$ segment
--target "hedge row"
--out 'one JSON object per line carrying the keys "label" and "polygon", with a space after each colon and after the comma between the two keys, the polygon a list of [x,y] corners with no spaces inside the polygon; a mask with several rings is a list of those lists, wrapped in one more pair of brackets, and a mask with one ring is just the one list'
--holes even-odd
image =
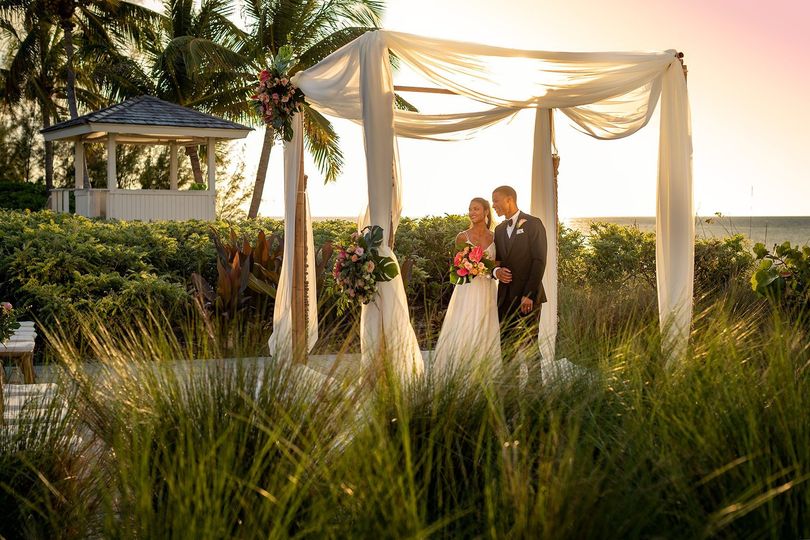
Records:
{"label": "hedge row", "polygon": [[[212,228],[225,236],[232,227],[237,234],[254,240],[259,229],[280,235],[283,223],[273,219],[246,220],[233,223],[179,222],[144,223],[92,220],[63,213],[0,211],[0,299],[30,305],[34,315],[48,325],[58,320],[71,324],[80,313],[89,311],[124,322],[143,315],[147,308],[159,307],[169,313],[180,313],[192,305],[191,273],[198,272],[210,282],[216,283],[216,255],[211,238]],[[588,237],[564,226],[560,230],[560,281],[571,287],[655,287],[654,234],[612,224],[594,224]],[[455,235],[468,224],[462,215],[401,220],[394,247],[401,261],[414,259],[413,269],[409,277],[408,292],[415,317],[427,312],[441,314],[453,291],[446,274]],[[696,278],[698,291],[705,292],[722,288],[741,275],[749,276],[753,258],[742,236],[697,241],[696,252]],[[344,242],[355,227],[350,221],[334,220],[313,223],[316,248],[328,241]],[[329,276],[320,301],[328,293]]]}

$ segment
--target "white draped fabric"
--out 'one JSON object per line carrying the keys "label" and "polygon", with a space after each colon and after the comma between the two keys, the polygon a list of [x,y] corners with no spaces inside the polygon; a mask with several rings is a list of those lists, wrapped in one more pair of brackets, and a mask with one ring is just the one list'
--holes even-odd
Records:
{"label": "white draped fabric", "polygon": [[[292,141],[284,143],[284,198],[285,204],[284,227],[284,247],[282,265],[275,299],[273,319],[273,332],[269,340],[269,350],[273,356],[287,356],[292,354],[292,320],[291,307],[292,303],[293,259],[295,232],[296,196],[303,149],[303,124],[301,115],[293,119],[294,135]],[[313,348],[318,339],[318,326],[314,246],[308,198],[306,204],[306,223],[307,251],[306,255],[309,304],[308,309],[308,351]]]}
{"label": "white draped fabric", "polygon": [[[370,222],[382,226],[388,236],[398,221],[400,184],[395,136],[441,140],[463,137],[527,108],[560,109],[584,132],[599,139],[614,139],[633,134],[647,124],[660,98],[662,102],[658,177],[657,260],[660,320],[672,347],[680,352],[686,343],[691,322],[694,236],[692,213],[691,134],[686,83],[675,51],[640,53],[566,53],[509,49],[380,30],[365,34],[292,79],[305,93],[310,104],[324,114],[350,119],[363,125],[368,175]],[[431,115],[395,110],[389,53],[437,85],[493,107],[487,111],[442,115]],[[374,348],[364,350],[364,357],[373,354],[382,346],[401,342],[405,325],[410,326],[400,279],[385,285],[375,304],[364,312],[364,344]],[[545,221],[550,250],[556,255],[556,229],[549,219],[556,216],[548,132],[538,111],[532,179],[531,212]],[[556,332],[556,260],[551,257],[544,282],[549,300],[540,329],[545,356],[553,358]],[[417,361],[414,345],[408,345],[405,364],[421,365],[421,356]],[[381,318],[367,316],[370,308],[381,310]]]}

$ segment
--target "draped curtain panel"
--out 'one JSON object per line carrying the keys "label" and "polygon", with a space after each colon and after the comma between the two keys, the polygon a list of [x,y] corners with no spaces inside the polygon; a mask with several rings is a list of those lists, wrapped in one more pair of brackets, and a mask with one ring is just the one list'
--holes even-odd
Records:
{"label": "draped curtain panel", "polygon": [[[282,265],[275,300],[273,320],[273,332],[269,340],[269,350],[275,357],[292,355],[292,320],[291,307],[292,303],[293,259],[295,240],[296,197],[303,148],[303,121],[301,115],[293,119],[294,138],[284,144],[284,200],[285,204],[284,225],[284,245]],[[318,339],[318,327],[314,245],[308,198],[306,204],[306,233],[307,250],[306,255],[308,290],[308,351],[313,348]]]}
{"label": "draped curtain panel", "polygon": [[[691,166],[691,133],[687,89],[676,51],[573,53],[509,49],[380,30],[364,34],[309,69],[296,74],[292,80],[304,91],[310,104],[324,114],[352,120],[363,125],[367,161],[370,223],[382,226],[388,235],[393,233],[399,218],[400,181],[395,136],[423,139],[450,140],[467,137],[526,108],[538,109],[532,172],[531,212],[545,221],[550,248],[555,247],[544,282],[549,299],[540,329],[541,349],[546,360],[553,358],[556,333],[557,290],[556,267],[556,216],[548,128],[541,117],[543,109],[559,109],[584,133],[600,139],[616,139],[633,134],[648,123],[658,102],[662,101],[657,194],[657,246],[656,255],[660,322],[665,332],[665,345],[678,356],[685,350],[691,324],[693,285],[694,232]],[[417,356],[410,324],[401,279],[383,285],[378,299],[363,312],[364,359],[386,346],[396,347],[407,341],[401,369],[412,373],[421,370],[421,356]],[[428,115],[394,109],[389,53],[439,87],[491,106],[488,110],[442,115]],[[368,316],[371,309],[380,311],[379,317]]]}

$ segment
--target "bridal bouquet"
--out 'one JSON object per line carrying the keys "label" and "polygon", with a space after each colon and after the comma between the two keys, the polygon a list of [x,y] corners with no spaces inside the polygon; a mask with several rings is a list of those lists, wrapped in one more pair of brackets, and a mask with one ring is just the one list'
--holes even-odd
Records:
{"label": "bridal bouquet", "polygon": [[259,73],[259,83],[255,95],[251,98],[259,114],[267,125],[272,127],[275,131],[285,141],[291,141],[293,136],[292,119],[294,113],[301,111],[304,103],[304,93],[290,81],[287,75],[290,66],[293,62],[293,56],[292,49],[289,45],[281,46],[276,56],[271,57],[271,67],[263,70]]}
{"label": "bridal bouquet", "polygon": [[473,278],[483,274],[485,276],[490,274],[494,268],[495,263],[487,257],[483,248],[468,243],[462,246],[456,246],[460,249],[455,255],[450,271],[450,281],[455,285],[465,284],[471,282]]}
{"label": "bridal bouquet", "polygon": [[0,302],[0,342],[2,342],[9,338],[20,325],[17,321],[17,312],[9,302]]}
{"label": "bridal bouquet", "polygon": [[367,227],[360,233],[354,233],[351,238],[353,243],[344,247],[339,247],[337,258],[333,271],[333,276],[338,287],[347,302],[357,301],[363,304],[369,304],[377,290],[377,283],[389,281],[398,275],[398,267],[393,257],[381,256],[378,251],[383,239],[383,229],[377,225]]}

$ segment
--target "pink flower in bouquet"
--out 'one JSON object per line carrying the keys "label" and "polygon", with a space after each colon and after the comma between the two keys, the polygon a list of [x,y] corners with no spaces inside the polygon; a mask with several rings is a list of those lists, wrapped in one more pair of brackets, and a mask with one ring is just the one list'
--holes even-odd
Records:
{"label": "pink flower in bouquet", "polygon": [[272,96],[273,101],[276,101],[276,103],[279,99],[279,94],[277,93],[273,93]]}
{"label": "pink flower in bouquet", "polygon": [[351,258],[352,262],[357,262],[359,259],[359,257],[355,254],[353,254]]}
{"label": "pink flower in bouquet", "polygon": [[480,262],[483,257],[483,250],[480,246],[476,246],[470,251],[469,258],[471,261],[476,263]]}
{"label": "pink flower in bouquet", "polygon": [[345,250],[341,250],[338,255],[338,258],[341,259],[341,260],[346,258],[347,256],[347,254]]}
{"label": "pink flower in bouquet", "polygon": [[463,277],[468,275],[468,271],[467,269],[462,267],[463,268],[459,268],[456,273],[457,273],[458,276]]}
{"label": "pink flower in bouquet", "polygon": [[366,266],[365,264],[365,269],[367,273],[370,273],[374,271],[375,266],[373,261],[367,261]]}
{"label": "pink flower in bouquet", "polygon": [[362,247],[358,247],[355,249],[355,253],[359,256],[362,256],[364,252],[364,250]]}
{"label": "pink flower in bouquet", "polygon": [[287,103],[289,100],[289,96],[286,96],[286,95],[281,98],[282,103]]}
{"label": "pink flower in bouquet", "polygon": [[457,267],[460,266],[461,262],[463,258],[463,254],[464,253],[460,252],[456,254],[453,264]]}
{"label": "pink flower in bouquet", "polygon": [[269,72],[265,69],[260,72],[259,76],[259,80],[262,82],[266,81],[270,76]]}
{"label": "pink flower in bouquet", "polygon": [[13,307],[11,303],[7,302],[2,302],[1,304],[0,302],[0,306],[5,313],[10,313],[13,309]]}
{"label": "pink flower in bouquet", "polygon": [[288,79],[285,77],[284,77],[280,79],[280,83],[283,85],[286,85],[288,83]]}

